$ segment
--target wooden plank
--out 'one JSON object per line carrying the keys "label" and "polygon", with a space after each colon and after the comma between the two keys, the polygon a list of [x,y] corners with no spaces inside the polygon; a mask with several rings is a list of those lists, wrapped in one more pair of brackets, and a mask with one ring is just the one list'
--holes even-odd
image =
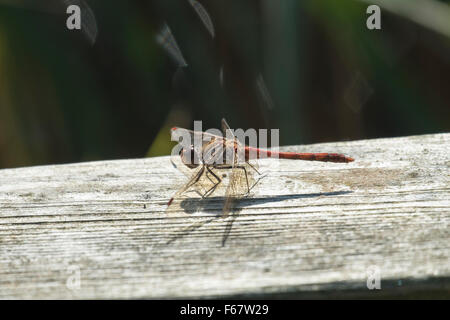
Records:
{"label": "wooden plank", "polygon": [[[449,169],[450,165],[450,134],[429,135],[288,147],[286,151],[313,152],[340,152],[355,157],[355,162],[347,164],[262,160],[260,166],[267,174],[253,190],[254,195],[237,203],[234,213],[225,219],[220,217],[221,199],[214,199],[202,204],[186,201],[185,210],[166,214],[166,202],[186,178],[172,167],[168,157],[83,163],[0,170],[0,298],[155,298],[200,297],[337,297],[353,292],[356,297],[424,292],[448,298],[450,273],[449,245],[450,201]],[[367,279],[370,268],[378,268],[381,281],[381,290],[367,290]],[[192,212],[196,204],[200,211]]]}

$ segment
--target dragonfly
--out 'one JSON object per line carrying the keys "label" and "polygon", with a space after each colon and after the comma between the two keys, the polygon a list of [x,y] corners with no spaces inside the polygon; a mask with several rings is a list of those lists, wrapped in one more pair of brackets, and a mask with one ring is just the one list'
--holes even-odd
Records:
{"label": "dragonfly", "polygon": [[[255,178],[260,174],[257,159],[266,158],[276,158],[283,159],[346,163],[354,161],[351,157],[336,153],[303,153],[274,151],[245,145],[236,137],[225,119],[221,119],[222,135],[217,135],[206,132],[196,131],[175,127],[171,129],[172,140],[179,141],[180,150],[171,159],[173,165],[188,176],[188,180],[174,195],[167,204],[169,209],[175,202],[180,202],[190,193],[195,193],[204,199],[216,194],[221,188],[225,199],[222,215],[225,216],[231,211],[233,202],[241,198],[249,195],[251,190],[259,180]],[[229,183],[225,186],[223,182],[226,177]]]}

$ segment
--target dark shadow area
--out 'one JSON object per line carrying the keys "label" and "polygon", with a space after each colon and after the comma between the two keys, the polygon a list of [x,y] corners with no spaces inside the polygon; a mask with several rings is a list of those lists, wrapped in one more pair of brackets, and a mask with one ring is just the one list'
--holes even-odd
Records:
{"label": "dark shadow area", "polygon": [[439,299],[446,300],[450,299],[450,279],[447,277],[434,277],[422,279],[383,279],[381,283],[381,289],[377,290],[370,290],[366,287],[365,278],[360,281],[345,281],[322,284],[316,284],[300,286],[294,286],[282,288],[277,288],[277,292],[269,292],[268,288],[262,293],[250,292],[243,294],[221,296],[201,297],[211,299],[268,299],[285,300],[316,299],[415,299],[421,299],[425,300],[430,299]]}
{"label": "dark shadow area", "polygon": [[190,226],[185,228],[180,231],[165,244],[169,244],[189,234],[199,228],[217,219],[230,219],[226,226],[222,240],[222,245],[224,247],[231,231],[233,223],[237,218],[241,210],[245,207],[267,203],[284,201],[288,200],[297,199],[313,198],[323,196],[338,196],[352,193],[354,191],[336,191],[332,192],[304,194],[281,195],[235,199],[231,212],[226,216],[222,216],[222,210],[225,197],[214,197],[202,199],[198,198],[194,199],[186,199],[181,202],[180,206],[186,214],[193,214],[199,211],[205,212],[215,217],[204,221],[194,223]]}
{"label": "dark shadow area", "polygon": [[[301,199],[314,198],[322,196],[338,196],[353,193],[353,191],[334,191],[332,192],[301,194],[277,195],[262,197],[246,197],[235,200],[235,205],[239,205],[233,209],[235,210],[254,205],[258,205],[266,203],[278,202],[296,199]],[[186,199],[182,201],[180,205],[186,214],[192,214],[196,212],[201,211],[219,216],[221,213],[224,197],[209,197],[204,199],[197,198],[195,199]]]}

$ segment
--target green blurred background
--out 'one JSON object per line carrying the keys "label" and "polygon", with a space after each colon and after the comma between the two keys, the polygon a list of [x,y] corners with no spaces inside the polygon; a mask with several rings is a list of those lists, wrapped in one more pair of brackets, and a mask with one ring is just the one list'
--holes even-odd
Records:
{"label": "green blurred background", "polygon": [[[203,129],[219,127],[221,118],[225,117],[233,128],[280,128],[280,144],[285,145],[433,133],[450,131],[450,10],[448,1],[428,0],[359,1],[355,0],[198,0],[86,1],[96,18],[83,20],[85,28],[98,28],[97,36],[67,29],[64,1],[54,0],[28,1],[0,0],[0,168],[109,159],[145,157],[169,154],[172,146],[168,129],[173,126],[193,127],[192,120],[203,120]],[[367,30],[366,25],[368,3],[382,6],[381,30]],[[175,40],[187,65],[183,68],[168,52]],[[162,44],[156,40],[164,25],[168,25],[174,38]],[[212,23],[214,32],[204,24],[206,11]]]}

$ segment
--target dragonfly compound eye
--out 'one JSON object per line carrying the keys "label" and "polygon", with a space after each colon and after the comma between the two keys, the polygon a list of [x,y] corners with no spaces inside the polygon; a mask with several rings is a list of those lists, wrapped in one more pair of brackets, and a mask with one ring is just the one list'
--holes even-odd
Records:
{"label": "dragonfly compound eye", "polygon": [[184,149],[184,147],[180,152],[180,154],[183,164],[192,169],[198,167],[199,163],[199,160],[197,154],[194,149],[193,147],[192,147],[188,149]]}

